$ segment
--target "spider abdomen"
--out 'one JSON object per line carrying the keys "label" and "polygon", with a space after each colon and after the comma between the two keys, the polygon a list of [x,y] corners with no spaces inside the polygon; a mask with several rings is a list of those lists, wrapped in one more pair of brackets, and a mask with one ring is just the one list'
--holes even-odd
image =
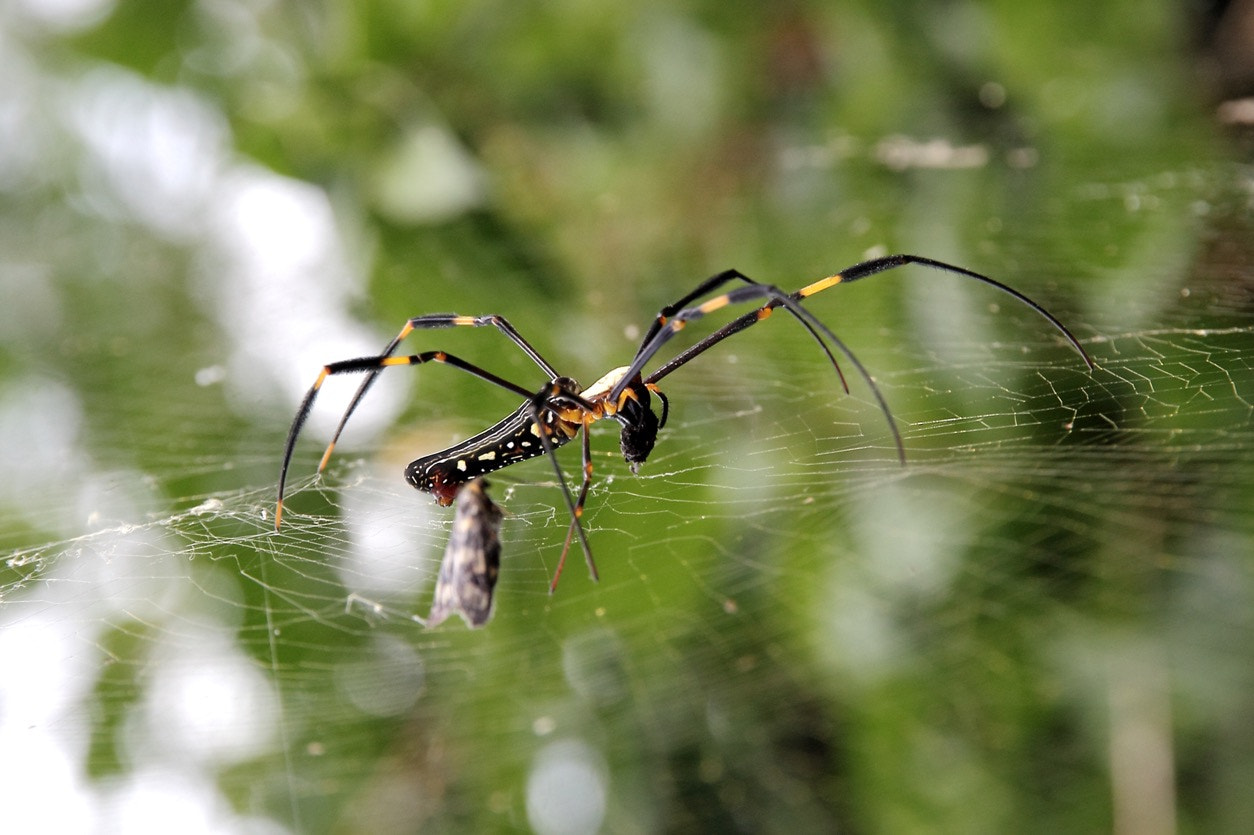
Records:
{"label": "spider abdomen", "polygon": [[550,450],[562,446],[575,437],[582,424],[562,419],[551,411],[541,410],[539,423],[535,419],[535,406],[527,401],[508,417],[486,430],[456,445],[413,461],[406,467],[405,478],[415,489],[431,493],[442,507],[451,505],[459,489],[467,482],[520,461],[540,456],[547,451],[539,433],[544,432]]}

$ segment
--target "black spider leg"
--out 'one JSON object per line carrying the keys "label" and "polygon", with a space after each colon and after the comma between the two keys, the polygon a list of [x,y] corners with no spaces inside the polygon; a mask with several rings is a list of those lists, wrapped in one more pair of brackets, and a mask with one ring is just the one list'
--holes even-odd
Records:
{"label": "black spider leg", "polygon": [[[389,357],[409,334],[418,329],[440,329],[460,326],[477,327],[494,326],[517,346],[546,373],[550,381],[560,375],[521,335],[503,316],[490,314],[474,317],[455,314],[426,314],[409,319],[398,334],[385,348],[379,356],[383,358]],[[349,419],[382,370],[382,366],[371,371],[355,393],[348,405],[319,464],[318,472],[322,472],[327,465],[333,450]],[[532,396],[529,391],[525,396]]]}
{"label": "black spider leg", "polygon": [[[1089,369],[1094,369],[1094,363],[1077,339],[1065,325],[1041,305],[1022,293],[992,278],[958,266],[919,256],[898,254],[862,262],[811,284],[786,297],[796,302],[841,283],[846,283],[910,264],[916,264],[967,277],[989,285],[1011,296],[1045,318],[1079,354]],[[645,384],[654,383],[681,367],[719,342],[765,319],[764,311],[784,303],[783,298],[777,298],[757,310],[744,314],[681,352],[644,379]],[[662,343],[653,344],[666,323],[659,319],[651,328],[637,353],[637,361],[643,356],[646,363]],[[685,299],[690,301],[700,295],[701,290],[708,292],[719,286],[719,278],[736,271],[729,271],[709,279]],[[726,297],[718,297],[705,304],[704,313],[728,303]],[[836,340],[845,354],[858,364],[841,342]],[[633,369],[639,370],[644,363],[633,363]],[[883,408],[883,399],[876,390],[876,395]],[[830,334],[830,330],[823,326],[824,331]]]}
{"label": "black spider leg", "polygon": [[709,300],[703,304],[677,311],[639,352],[636,359],[608,396],[612,402],[660,348],[690,321],[700,318],[725,306],[765,298],[770,299],[769,303],[734,320],[682,353],[683,363],[671,362],[645,379],[646,384],[655,382],[727,337],[765,318],[778,306],[784,306],[797,318],[808,323],[812,333],[822,332],[854,366],[860,377],[865,380],[889,426],[900,461],[904,464],[906,459],[903,441],[898,427],[885,398],[869,372],[847,345],[819,319],[801,305],[796,294],[788,294],[778,287],[755,282]]}
{"label": "black spider leg", "polygon": [[[550,585],[550,595],[555,592],[573,537],[577,533],[584,551],[586,559],[593,581],[600,580],[597,572],[581,521],[582,514],[592,481],[593,468],[591,456],[590,434],[585,423],[582,434],[582,468],[583,476],[580,492],[574,505],[570,507],[572,520],[567,533],[560,558]],[[567,500],[569,505],[569,492]]]}
{"label": "black spider leg", "polygon": [[682,351],[644,378],[645,384],[652,384],[674,372],[719,342],[759,322],[762,318],[756,309],[740,316]]}
{"label": "black spider leg", "polygon": [[546,408],[557,414],[553,404],[555,400],[568,400],[578,406],[585,416],[596,413],[596,406],[583,398],[565,391],[551,383],[532,396],[533,418],[542,447],[552,462],[571,520],[558,565],[550,585],[550,595],[554,592],[568,553],[573,533],[577,533],[593,581],[599,581],[599,575],[581,519],[585,501],[591,484],[592,468],[588,420],[581,420],[583,460],[583,481],[577,502],[573,496],[556,457],[555,450],[540,421],[540,408]]}
{"label": "black spider leg", "polygon": [[[305,395],[295,416],[286,441],[279,479],[275,524],[277,530],[281,522],[283,500],[287,475],[298,436],[312,409],[317,396],[327,377],[351,373],[369,373],[376,374],[388,367],[417,365],[433,362],[450,365],[530,400],[536,396],[533,391],[509,381],[485,369],[445,352],[436,350],[408,356],[373,356],[340,361],[324,366],[317,379]],[[586,408],[594,408],[580,397],[581,405],[586,404]],[[324,456],[323,464],[329,454],[332,445]],[[551,445],[546,445],[546,452],[552,452]],[[541,432],[541,441],[546,440]]]}
{"label": "black spider leg", "polygon": [[1095,370],[1095,364],[1079,341],[1065,325],[1045,308],[1021,292],[997,280],[962,267],[920,256],[905,254],[896,254],[870,260],[850,267],[840,273],[815,283],[793,294],[793,298],[805,298],[838,283],[848,283],[889,270],[911,264],[920,265],[970,278],[993,287],[1011,296],[1044,318],[1065,337],[1068,342],[1081,357],[1090,371]]}
{"label": "black spider leg", "polygon": [[659,430],[663,429],[666,425],[669,413],[669,399],[662,391],[652,384],[652,379],[648,384],[653,395],[657,396],[662,403],[662,413],[659,420],[658,427]]}
{"label": "black spider leg", "polygon": [[[1077,339],[1065,325],[1041,305],[1022,293],[992,278],[958,266],[920,256],[897,254],[862,262],[812,284],[790,295],[795,300],[799,301],[839,283],[846,283],[910,264],[916,264],[968,277],[993,287],[1011,296],[1045,318],[1068,342],[1080,355],[1090,370],[1094,368],[1094,363]],[[718,342],[754,324],[764,318],[757,310],[744,315],[690,348],[686,349],[659,368],[645,382],[655,382],[677,369]],[[711,291],[717,285],[716,277],[704,283]],[[650,330],[650,337],[665,323],[658,321]],[[694,292],[685,298],[690,300],[701,294]],[[644,350],[643,342],[637,357]]]}
{"label": "black spider leg", "polygon": [[[693,301],[732,281],[738,280],[757,287],[761,284],[736,269],[728,269],[708,278],[691,291],[676,301],[662,308],[641,341],[635,357],[637,361],[658,333],[677,312],[685,308]],[[849,386],[841,368],[827,345],[805,318],[790,309],[789,312],[805,327],[820,346],[835,369],[845,394],[849,394]],[[757,320],[755,314],[745,314],[749,321],[735,332]],[[773,304],[769,306],[772,310],[779,305]]]}

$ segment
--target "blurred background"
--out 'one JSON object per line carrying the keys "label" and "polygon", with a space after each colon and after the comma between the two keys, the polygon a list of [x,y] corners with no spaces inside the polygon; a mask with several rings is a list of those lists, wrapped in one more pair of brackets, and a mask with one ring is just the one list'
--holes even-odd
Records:
{"label": "blurred background", "polygon": [[[0,798],[11,831],[101,832],[730,831],[1249,831],[1254,829],[1254,453],[1254,98],[1254,3],[809,2],[668,4],[230,0],[7,0],[0,7],[0,612]],[[500,472],[492,493],[506,513],[495,618],[484,630],[421,626],[453,515],[402,482],[404,463],[479,431],[514,409],[518,399],[445,366],[388,371],[366,399],[321,480],[316,461],[357,381],[330,381],[296,450],[283,531],[273,532],[273,503],[284,439],[299,400],[325,362],[376,353],[412,314],[504,314],[556,368],[587,383],[628,360],[658,309],[729,266],[791,290],[864,259],[896,251],[939,258],[997,277],[1040,301],[1070,326],[1099,365],[1091,374],[1044,320],[986,285],[911,266],[808,300],[874,376],[900,428],[909,461],[900,466],[885,415],[847,362],[848,395],[809,336],[783,315],[735,337],[664,380],[672,418],[639,476],[623,465],[612,426],[593,429],[595,482],[585,519],[602,578],[594,585],[575,552],[555,595],[547,592],[569,521],[551,465],[540,459]],[[492,328],[414,334],[408,350],[447,349],[532,389],[544,375]],[[682,348],[717,324],[701,322],[675,341]],[[577,480],[577,449],[559,458]]]}

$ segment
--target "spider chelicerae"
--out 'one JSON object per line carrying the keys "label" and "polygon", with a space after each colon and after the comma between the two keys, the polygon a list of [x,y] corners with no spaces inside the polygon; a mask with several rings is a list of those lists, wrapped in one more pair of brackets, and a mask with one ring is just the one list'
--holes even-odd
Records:
{"label": "spider chelicerae", "polygon": [[[737,270],[727,270],[709,278],[659,312],[644,335],[630,364],[611,370],[587,388],[560,373],[501,315],[424,314],[410,319],[380,354],[326,364],[301,402],[288,435],[281,468],[275,517],[276,530],[281,523],[285,483],[295,443],[326,377],[360,372],[367,375],[348,405],[318,466],[319,473],[325,468],[345,425],[381,371],[390,367],[439,363],[452,366],[524,398],[519,408],[493,426],[453,446],[410,462],[404,476],[414,488],[432,494],[441,506],[451,505],[462,486],[481,476],[518,462],[553,452],[582,433],[582,482],[577,495],[572,493],[555,458],[553,464],[571,519],[563,550],[549,589],[555,589],[573,538],[578,538],[594,581],[599,576],[581,520],[593,473],[588,429],[593,422],[610,417],[620,423],[620,448],[633,473],[646,461],[668,416],[669,402],[656,383],[724,340],[769,317],[781,307],[807,330],[830,360],[846,393],[849,388],[831,346],[844,356],[868,385],[889,426],[900,461],[906,461],[903,441],[888,404],[867,370],[839,337],[800,302],[829,288],[914,263],[988,284],[1033,309],[1060,332],[1092,371],[1094,363],[1073,334],[1044,307],[1010,286],[965,268],[919,256],[900,254],[867,260],[790,293],[752,279]],[[538,389],[522,386],[445,351],[433,350],[405,356],[394,354],[401,342],[415,330],[491,326],[501,332],[543,371],[548,381]],[[720,327],[646,375],[643,370],[663,346],[689,323],[731,305],[759,301],[759,305]],[[699,299],[737,281],[744,285],[694,304]],[[661,403],[660,418],[652,408],[654,395]]]}

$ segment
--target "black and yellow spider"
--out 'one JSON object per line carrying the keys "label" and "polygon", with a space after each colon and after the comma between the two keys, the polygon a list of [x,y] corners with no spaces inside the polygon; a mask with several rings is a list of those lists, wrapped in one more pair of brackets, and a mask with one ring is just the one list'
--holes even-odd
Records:
{"label": "black and yellow spider", "polygon": [[[351,400],[318,466],[323,471],[348,420],[383,368],[435,362],[453,366],[525,398],[517,410],[488,429],[447,449],[416,459],[406,467],[405,478],[416,489],[431,493],[441,506],[450,506],[463,484],[516,462],[555,452],[582,431],[582,483],[577,497],[573,496],[555,459],[553,464],[572,520],[551,587],[555,588],[573,536],[577,535],[593,579],[598,577],[581,519],[593,472],[588,427],[604,417],[619,421],[621,454],[634,471],[646,461],[667,418],[670,404],[655,384],[723,340],[769,317],[780,306],[805,327],[827,355],[847,393],[847,384],[828,342],[845,356],[868,385],[888,423],[900,460],[905,461],[904,445],[888,404],[863,365],[833,332],[800,303],[825,289],[909,264],[923,265],[980,281],[1007,293],[1048,320],[1071,344],[1091,370],[1095,366],[1074,335],[1042,306],[1005,284],[961,267],[914,255],[894,255],[868,260],[788,294],[774,285],[760,284],[734,269],[719,273],[661,310],[643,337],[631,364],[610,371],[587,388],[556,371],[501,315],[428,314],[411,318],[379,355],[334,362],[325,366],[302,401],[288,435],[280,474],[275,526],[281,523],[285,482],[297,437],[327,376],[362,372],[368,375]],[[508,381],[476,365],[437,349],[403,357],[393,355],[399,344],[414,330],[449,328],[494,326],[519,348],[547,375],[548,381],[537,390]],[[729,305],[765,300],[761,306],[732,320],[645,376],[643,370],[667,341],[690,322]],[[734,281],[745,285],[694,305],[694,301]],[[653,394],[662,402],[660,419],[652,409]]]}

